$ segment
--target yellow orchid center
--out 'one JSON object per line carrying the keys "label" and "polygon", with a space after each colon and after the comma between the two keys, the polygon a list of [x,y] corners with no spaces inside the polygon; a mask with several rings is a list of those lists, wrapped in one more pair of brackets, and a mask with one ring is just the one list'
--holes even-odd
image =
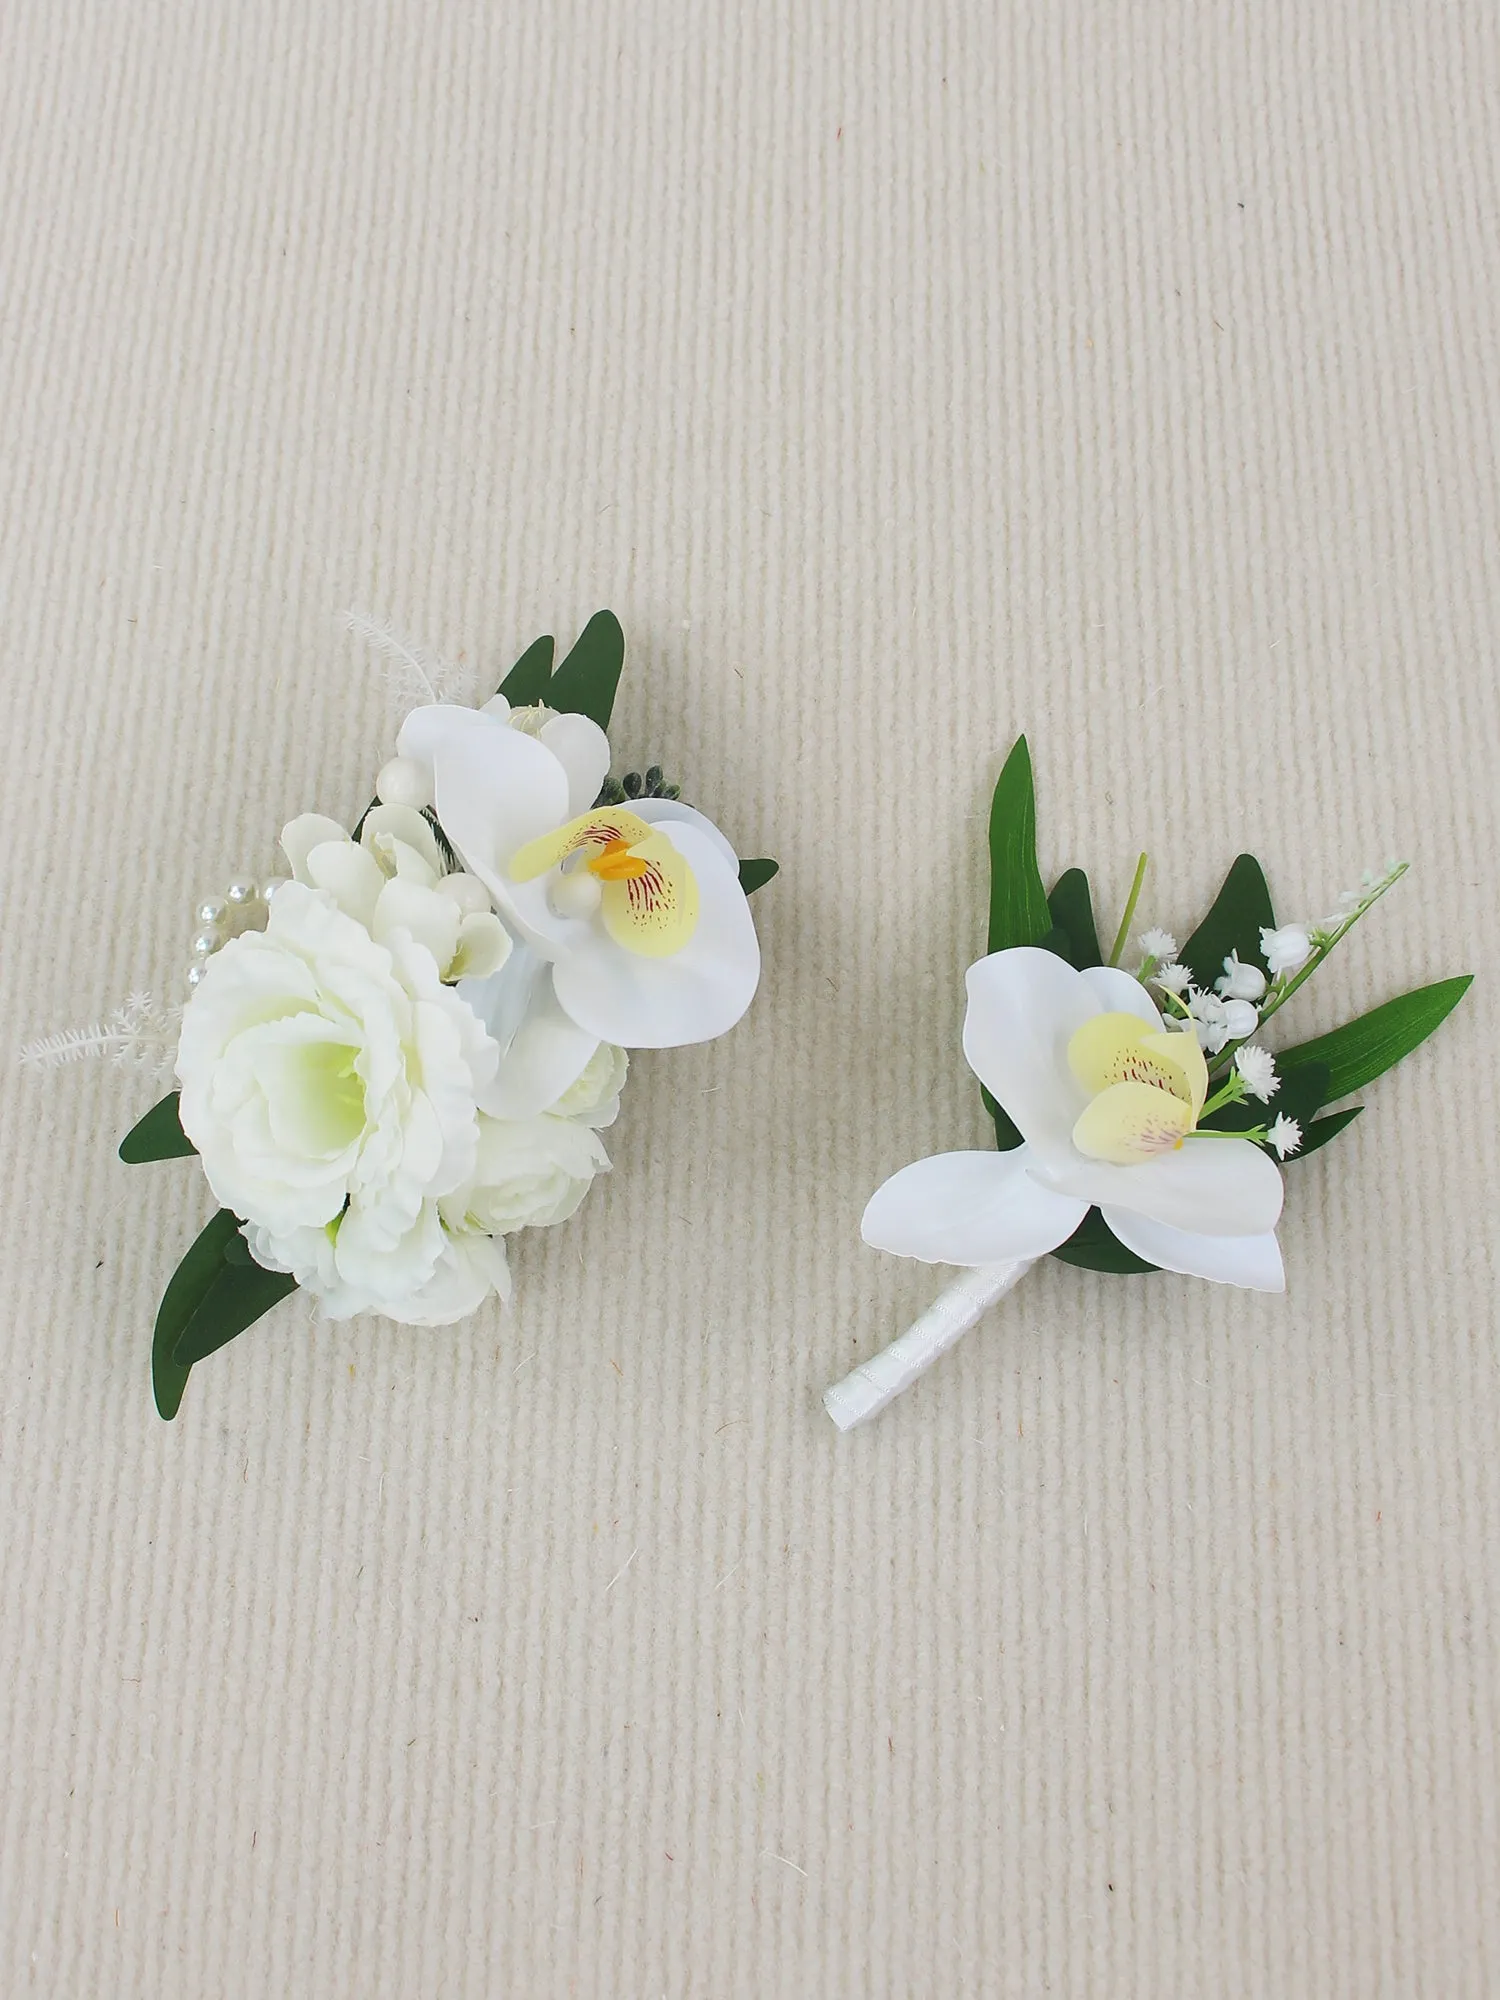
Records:
{"label": "yellow orchid center", "polygon": [[607,934],[623,948],[643,956],[668,957],[683,949],[696,929],[699,909],[698,885],[690,865],[665,833],[624,808],[603,808],[584,815],[520,848],[507,869],[514,882],[528,882],[558,870],[552,901],[561,914],[590,916],[596,907]]}
{"label": "yellow orchid center", "polygon": [[1067,1054],[1070,1071],[1091,1098],[1073,1127],[1073,1144],[1087,1156],[1119,1165],[1136,1164],[1176,1148],[1195,1128],[1209,1091],[1205,1056],[1192,1032],[1161,1033],[1135,1014],[1102,1013],[1081,1026],[1069,1040]]}

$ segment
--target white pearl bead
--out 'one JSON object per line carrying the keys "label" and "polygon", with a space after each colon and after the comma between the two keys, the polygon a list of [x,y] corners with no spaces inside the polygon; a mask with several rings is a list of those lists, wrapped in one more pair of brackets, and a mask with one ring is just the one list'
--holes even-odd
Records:
{"label": "white pearl bead", "polygon": [[413,759],[397,756],[383,765],[377,775],[376,792],[381,803],[407,807],[420,811],[431,805],[433,797],[430,776],[425,767]]}
{"label": "white pearl bead", "polygon": [[258,886],[251,880],[235,880],[226,891],[226,898],[231,907],[240,908],[256,903],[259,899]]}
{"label": "white pearl bead", "polygon": [[206,927],[193,938],[191,946],[195,959],[201,960],[206,959],[219,950],[225,941],[223,932],[217,927]]}
{"label": "white pearl bead", "polygon": [[454,903],[463,914],[477,914],[489,911],[491,907],[490,897],[482,884],[471,874],[456,872],[443,877],[437,885],[438,891]]}
{"label": "white pearl bead", "polygon": [[215,897],[206,899],[197,906],[194,915],[195,923],[203,927],[220,926],[226,922],[228,915],[228,905],[222,898]]}
{"label": "white pearl bead", "polygon": [[549,890],[549,902],[556,915],[571,918],[588,918],[599,909],[602,899],[602,886],[596,877],[585,868],[557,875]]}
{"label": "white pearl bead", "polygon": [[186,982],[190,989],[195,989],[203,980],[207,968],[202,962],[196,962],[187,967]]}
{"label": "white pearl bead", "polygon": [[282,887],[286,886],[290,878],[279,876],[268,879],[262,887],[261,896],[262,901],[269,904]]}

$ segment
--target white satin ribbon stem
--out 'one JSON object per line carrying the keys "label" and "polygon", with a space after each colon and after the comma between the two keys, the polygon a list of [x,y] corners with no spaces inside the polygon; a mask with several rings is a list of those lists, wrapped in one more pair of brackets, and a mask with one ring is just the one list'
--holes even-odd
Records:
{"label": "white satin ribbon stem", "polygon": [[964,1270],[905,1333],[823,1393],[826,1411],[842,1432],[873,1419],[965,1334],[991,1306],[1015,1286],[1036,1260],[1024,1259]]}

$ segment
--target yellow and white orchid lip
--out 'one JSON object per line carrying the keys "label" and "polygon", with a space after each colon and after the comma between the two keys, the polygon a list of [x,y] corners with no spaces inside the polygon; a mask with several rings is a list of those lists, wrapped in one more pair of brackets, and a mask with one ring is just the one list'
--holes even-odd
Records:
{"label": "yellow and white orchid lip", "polygon": [[682,949],[693,935],[699,914],[698,885],[689,863],[665,833],[624,808],[603,808],[577,818],[518,849],[506,871],[515,882],[530,882],[557,868],[560,872],[553,899],[562,913],[586,917],[597,908],[607,934],[623,948],[645,957],[669,957]]}
{"label": "yellow and white orchid lip", "polygon": [[1195,1128],[1209,1090],[1206,1060],[1194,1034],[1155,1032],[1141,1016],[1107,1011],[1085,1022],[1070,1038],[1067,1050],[1069,1069],[1092,1098],[1073,1126],[1073,1144],[1088,1157],[1118,1165],[1133,1165],[1176,1149]]}

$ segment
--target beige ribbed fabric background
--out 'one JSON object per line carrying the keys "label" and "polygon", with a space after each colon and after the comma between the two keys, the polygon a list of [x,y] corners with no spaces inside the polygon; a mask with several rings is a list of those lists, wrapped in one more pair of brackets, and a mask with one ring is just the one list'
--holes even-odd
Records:
{"label": "beige ribbed fabric background", "polygon": [[[107,1067],[9,1073],[1,1096],[0,1992],[52,1996],[788,1996],[1488,1996],[1500,1991],[1497,1788],[1496,952],[1500,21],[1490,0],[815,4],[3,0],[0,6],[0,486],[3,1020],[13,1042],[95,1016],[140,985],[177,997],[194,898],[272,860],[288,815],[359,808],[401,711],[339,624],[349,604],[384,615],[493,681],[530,638],[615,607],[633,647],[614,737],[622,762],[658,758],[782,877],[756,901],[768,971],[752,1015],[723,1043],[639,1060],[612,1143],[616,1169],[569,1227],[519,1242],[517,1304],[446,1333],[317,1324],[296,1301],[196,1373],[175,1426],[151,1410],[148,1335],[159,1290],[210,1203],[190,1162],[127,1171],[113,1157],[151,1082]],[[925,1305],[942,1276],[861,1247],[860,1205],[895,1166],[985,1132],[958,1046],[964,965],[983,948],[983,810],[999,759],[1023,727],[1035,748],[1044,867],[1086,862],[1112,922],[1138,847],[1157,858],[1142,920],[1187,925],[1240,845],[1264,856],[1284,915],[1319,915],[1358,869],[1406,853],[1414,873],[1298,1007],[1305,1032],[1420,980],[1472,968],[1474,995],[1333,1149],[1288,1171],[1285,1300],[1045,1266],[876,1427],[840,1438],[818,1391]]]}

